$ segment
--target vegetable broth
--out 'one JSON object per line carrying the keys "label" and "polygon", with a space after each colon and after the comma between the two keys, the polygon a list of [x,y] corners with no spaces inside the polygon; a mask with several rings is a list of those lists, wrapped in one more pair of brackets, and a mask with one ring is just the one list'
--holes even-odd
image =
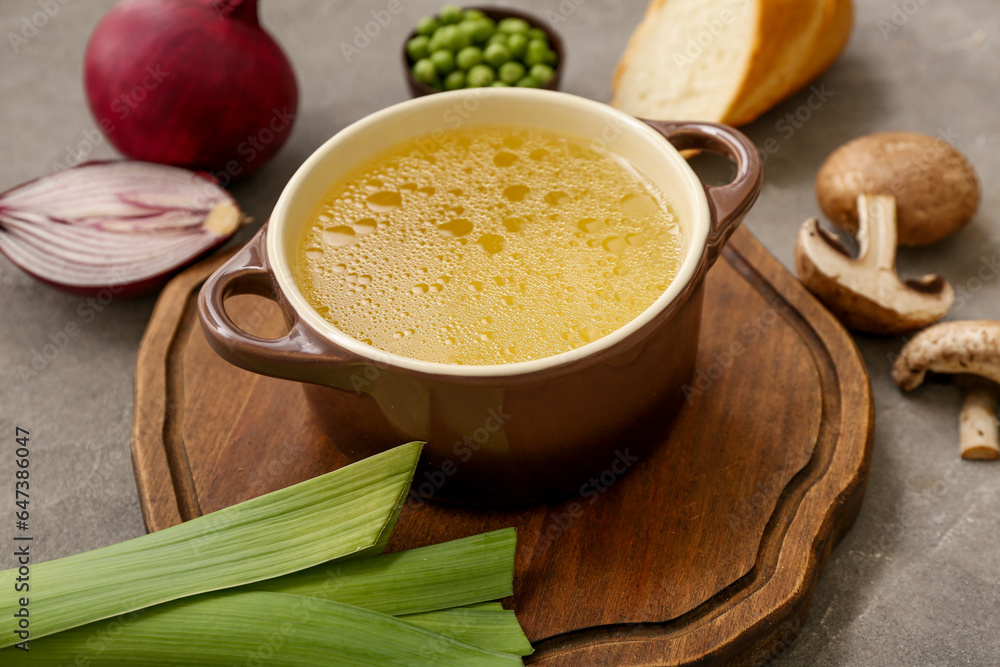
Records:
{"label": "vegetable broth", "polygon": [[294,265],[296,281],[311,306],[338,329],[381,350],[425,361],[473,365],[504,364],[541,358],[568,351],[612,333],[642,313],[665,291],[677,273],[685,252],[685,236],[669,202],[650,181],[617,156],[591,147],[585,139],[568,134],[518,127],[472,127],[416,138],[381,153],[334,184],[312,210],[297,243]]}

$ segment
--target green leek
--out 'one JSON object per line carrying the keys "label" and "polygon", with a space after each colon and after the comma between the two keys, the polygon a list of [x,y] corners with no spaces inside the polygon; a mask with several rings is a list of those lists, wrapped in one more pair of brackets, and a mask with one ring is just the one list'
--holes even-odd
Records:
{"label": "green leek", "polygon": [[516,537],[516,529],[508,528],[430,546],[363,559],[335,561],[276,578],[261,581],[242,587],[242,590],[270,591],[329,599],[392,615],[409,614],[443,609],[507,597],[513,593],[513,578]]}
{"label": "green leek", "polygon": [[483,609],[460,608],[451,609],[400,616],[400,620],[452,637],[473,645],[496,651],[518,655],[530,655],[533,649],[517,620],[514,611]]}
{"label": "green leek", "polygon": [[[421,449],[421,443],[410,443],[319,477],[262,496],[167,529],[118,544],[33,566],[30,572],[30,590],[20,594],[30,600],[30,640],[34,641],[47,635],[172,600],[249,583],[286,574],[349,555],[380,553],[388,540],[411,481]],[[17,568],[0,573],[0,648],[22,641],[17,635],[19,596],[12,594]]]}
{"label": "green leek", "polygon": [[89,667],[231,667],[235,665],[267,665],[271,667],[314,667],[321,665],[360,667],[506,667],[524,664],[515,654],[489,651],[391,616],[327,600],[276,593],[226,591],[174,601],[110,620],[106,619],[31,642],[29,653],[13,648],[0,649],[0,663],[13,666],[56,667],[85,664]]}

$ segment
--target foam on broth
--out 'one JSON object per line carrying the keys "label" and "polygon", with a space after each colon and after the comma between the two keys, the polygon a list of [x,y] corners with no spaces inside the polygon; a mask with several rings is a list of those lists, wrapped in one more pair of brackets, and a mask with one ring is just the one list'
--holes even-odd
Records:
{"label": "foam on broth", "polygon": [[591,148],[584,138],[545,130],[505,127],[474,127],[439,133],[400,144],[363,164],[331,187],[312,211],[299,237],[294,260],[295,280],[311,306],[340,331],[382,350],[425,361],[474,365],[503,364],[536,359],[568,351],[608,335],[638,316],[664,292],[676,275],[684,255],[686,241],[670,204],[650,181],[617,156]]}

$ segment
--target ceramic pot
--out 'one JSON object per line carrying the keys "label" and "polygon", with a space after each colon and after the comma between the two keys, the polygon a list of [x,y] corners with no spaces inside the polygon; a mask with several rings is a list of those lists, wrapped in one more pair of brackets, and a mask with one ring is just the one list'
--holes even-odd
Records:
{"label": "ceramic pot", "polygon": [[[737,130],[713,123],[642,121],[603,104],[567,94],[540,90],[493,88],[455,91],[417,98],[377,112],[344,129],[318,149],[291,178],[262,230],[206,282],[199,297],[199,315],[211,346],[230,363],[258,373],[301,382],[316,421],[336,448],[353,461],[412,440],[427,441],[411,498],[483,505],[521,504],[577,494],[593,478],[620,476],[662,439],[683,402],[682,388],[693,373],[698,344],[705,274],[758,196],[763,171],[756,147]],[[292,261],[301,226],[329,186],[365,159],[407,139],[476,124],[532,126],[573,133],[625,159],[654,182],[671,201],[685,237],[686,253],[674,282],[644,313],[614,333],[568,352],[533,361],[485,366],[432,363],[383,352],[336,329],[310,306],[296,285]],[[226,313],[225,298],[238,294],[258,294],[278,302],[290,331],[279,339],[262,339],[240,330]],[[678,150],[701,149],[726,155],[736,164],[736,178],[726,186],[704,186]],[[310,419],[308,415],[279,414],[274,419]]]}

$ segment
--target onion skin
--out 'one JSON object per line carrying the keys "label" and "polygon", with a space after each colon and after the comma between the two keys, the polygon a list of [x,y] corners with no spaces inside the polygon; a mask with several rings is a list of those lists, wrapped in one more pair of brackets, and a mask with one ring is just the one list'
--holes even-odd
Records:
{"label": "onion skin", "polygon": [[169,166],[131,161],[91,162],[41,178],[34,179],[0,194],[0,252],[21,270],[41,282],[74,295],[128,297],[149,293],[165,285],[174,274],[224,245],[247,219],[240,211],[237,201],[210,176]]}
{"label": "onion skin", "polygon": [[95,28],[87,47],[85,59],[85,85],[90,109],[113,146],[129,158],[211,172],[224,186],[259,169],[279,150],[289,136],[298,107],[298,87],[292,67],[279,45],[258,25],[257,0],[127,0],[113,7]]}
{"label": "onion skin", "polygon": [[186,265],[140,281],[107,286],[69,286],[49,279],[38,273],[20,266],[19,268],[36,280],[50,287],[71,295],[82,297],[104,298],[109,295],[115,298],[129,298],[143,296],[159,291],[178,273],[189,265],[206,258],[225,243],[229,239],[221,239],[219,243],[194,258]]}

